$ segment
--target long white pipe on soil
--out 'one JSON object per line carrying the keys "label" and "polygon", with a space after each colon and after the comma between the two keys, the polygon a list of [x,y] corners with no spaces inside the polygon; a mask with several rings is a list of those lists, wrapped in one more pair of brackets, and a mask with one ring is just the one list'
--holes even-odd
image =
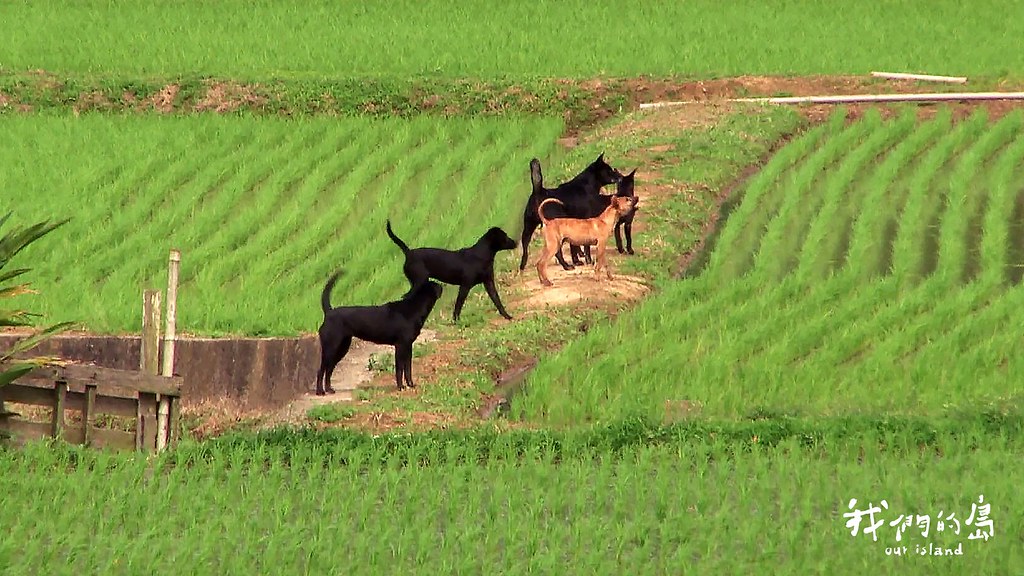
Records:
{"label": "long white pipe on soil", "polygon": [[899,79],[925,81],[953,83],[962,84],[966,83],[968,79],[965,77],[959,77],[921,74],[871,71],[871,76],[880,78],[893,79]]}
{"label": "long white pipe on soil", "polygon": [[[796,97],[739,98],[726,100],[726,102],[738,102],[780,104],[832,104],[855,103],[888,102],[928,102],[961,101],[1010,100],[1024,100],[1024,92],[960,92],[952,93],[881,94],[857,95],[835,95]],[[678,101],[668,102],[641,103],[639,107],[645,109],[700,103],[706,101]]]}

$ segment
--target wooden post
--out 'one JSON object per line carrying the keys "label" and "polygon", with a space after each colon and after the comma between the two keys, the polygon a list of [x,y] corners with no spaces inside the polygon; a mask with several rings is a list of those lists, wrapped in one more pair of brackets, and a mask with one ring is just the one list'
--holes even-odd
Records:
{"label": "wooden post", "polygon": [[180,398],[171,398],[169,421],[169,437],[168,441],[171,446],[176,445],[179,438],[179,434],[180,402]]}
{"label": "wooden post", "polygon": [[138,392],[138,405],[136,439],[136,448],[141,451],[149,451],[156,447],[158,435],[157,410],[157,395],[153,393]]}
{"label": "wooden post", "polygon": [[93,429],[95,421],[95,405],[97,390],[97,385],[88,383],[85,387],[86,393],[86,398],[85,409],[82,417],[84,429],[84,444],[90,447],[93,437]]}
{"label": "wooden post", "polygon": [[170,432],[170,426],[169,422],[170,414],[170,398],[166,396],[160,395],[157,404],[157,427],[156,444],[155,448],[158,453],[164,450],[167,446],[169,442]]}
{"label": "wooden post", "polygon": [[142,333],[140,356],[140,369],[145,373],[155,375],[159,374],[159,327],[161,310],[160,305],[161,293],[156,290],[144,290]]}
{"label": "wooden post", "polygon": [[55,382],[55,393],[52,418],[52,436],[57,439],[63,439],[63,433],[65,425],[65,419],[64,415],[66,398],[68,389],[67,383],[62,381]]}
{"label": "wooden post", "polygon": [[171,249],[169,259],[169,271],[167,293],[167,305],[166,326],[163,347],[163,366],[160,374],[167,376],[173,375],[174,361],[174,350],[176,334],[176,301],[177,295],[180,254],[179,250]]}

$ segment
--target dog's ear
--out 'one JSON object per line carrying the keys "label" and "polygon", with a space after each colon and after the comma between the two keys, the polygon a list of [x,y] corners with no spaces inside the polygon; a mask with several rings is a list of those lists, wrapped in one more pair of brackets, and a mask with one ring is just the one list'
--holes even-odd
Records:
{"label": "dog's ear", "polygon": [[630,179],[634,178],[636,170],[636,168],[634,168],[629,174],[624,177],[626,178],[630,178]]}
{"label": "dog's ear", "polygon": [[603,163],[604,161],[604,153],[602,152],[598,157],[596,161],[597,162],[599,163]]}

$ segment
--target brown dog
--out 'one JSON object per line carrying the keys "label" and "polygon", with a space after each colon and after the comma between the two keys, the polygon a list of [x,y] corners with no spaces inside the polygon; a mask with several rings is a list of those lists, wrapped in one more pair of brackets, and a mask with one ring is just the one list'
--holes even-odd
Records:
{"label": "brown dog", "polygon": [[607,241],[617,221],[631,212],[635,204],[634,197],[615,196],[608,207],[597,217],[584,219],[572,218],[560,218],[546,219],[543,213],[544,205],[550,202],[562,204],[559,200],[552,198],[545,199],[538,206],[538,215],[543,226],[544,247],[537,264],[539,278],[544,287],[552,285],[545,272],[546,265],[565,241],[580,246],[596,246],[595,275],[600,278],[600,269],[604,267],[608,279],[612,280],[612,274],[607,265],[605,252]]}

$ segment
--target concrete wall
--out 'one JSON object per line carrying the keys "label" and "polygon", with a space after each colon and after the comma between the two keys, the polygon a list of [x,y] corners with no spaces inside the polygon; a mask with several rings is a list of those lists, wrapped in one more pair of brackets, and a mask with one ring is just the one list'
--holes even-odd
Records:
{"label": "concrete wall", "polygon": [[[175,345],[175,372],[184,378],[183,405],[226,398],[236,400],[245,408],[276,408],[313,388],[319,361],[319,346],[315,335],[303,338],[219,339],[182,338]],[[135,370],[139,368],[141,339],[137,336],[61,335],[44,342],[30,352],[34,355],[52,355],[75,361],[118,369]],[[6,350],[20,337],[12,334],[0,334],[0,350]]]}

